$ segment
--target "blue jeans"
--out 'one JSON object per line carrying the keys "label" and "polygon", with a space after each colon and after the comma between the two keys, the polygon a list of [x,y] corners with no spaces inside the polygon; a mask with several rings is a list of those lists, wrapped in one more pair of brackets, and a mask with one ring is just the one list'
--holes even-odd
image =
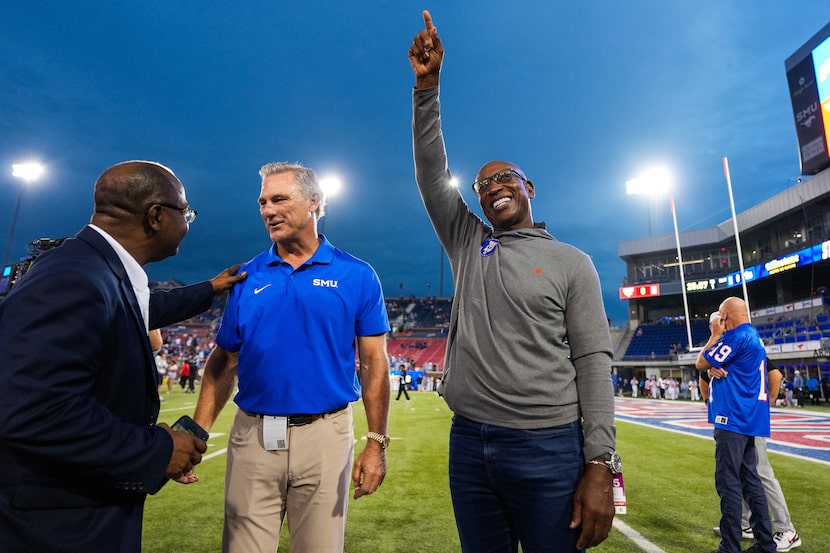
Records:
{"label": "blue jeans", "polygon": [[746,500],[751,510],[750,524],[752,528],[757,542],[765,553],[776,553],[776,546],[773,540],[771,523],[764,489],[757,472],[757,455],[754,442],[755,438],[715,427],[714,436],[716,445],[715,456],[715,484],[720,500],[721,512],[720,527],[722,539],[718,551],[722,553],[740,553],[742,500]]}
{"label": "blue jeans", "polygon": [[568,528],[571,519],[573,496],[584,469],[582,429],[579,421],[546,429],[518,430],[474,422],[455,414],[450,435],[449,470],[451,496],[462,549],[466,553],[517,553],[520,542],[524,553],[577,552],[576,543],[581,529],[572,530]]}

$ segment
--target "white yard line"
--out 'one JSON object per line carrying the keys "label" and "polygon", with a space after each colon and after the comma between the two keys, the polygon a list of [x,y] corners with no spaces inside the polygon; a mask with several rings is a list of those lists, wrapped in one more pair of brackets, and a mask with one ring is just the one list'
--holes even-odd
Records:
{"label": "white yard line", "polygon": [[613,523],[613,526],[637,545],[646,553],[666,553],[664,550],[649,541],[638,532],[620,520],[619,516],[615,516]]}
{"label": "white yard line", "polygon": [[202,462],[206,461],[218,456],[223,455],[227,452],[227,448],[223,448],[213,453],[206,455],[205,454],[202,458]]}

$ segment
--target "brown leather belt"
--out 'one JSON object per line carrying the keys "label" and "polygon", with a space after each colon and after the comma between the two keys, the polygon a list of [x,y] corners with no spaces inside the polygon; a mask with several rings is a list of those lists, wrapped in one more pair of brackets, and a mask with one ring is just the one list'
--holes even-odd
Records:
{"label": "brown leather belt", "polygon": [[[304,426],[312,423],[324,417],[324,416],[333,414],[341,411],[347,408],[349,404],[347,404],[327,412],[319,414],[299,414],[289,415],[287,425],[290,427]],[[246,409],[241,409],[247,415],[261,418],[265,415],[247,411]]]}

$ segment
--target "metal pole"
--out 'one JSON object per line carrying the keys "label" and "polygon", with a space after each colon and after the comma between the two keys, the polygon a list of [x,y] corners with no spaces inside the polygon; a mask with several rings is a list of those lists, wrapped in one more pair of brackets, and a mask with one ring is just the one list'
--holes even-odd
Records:
{"label": "metal pole", "polygon": [[18,215],[20,208],[23,195],[23,191],[24,187],[21,185],[18,196],[15,209],[13,215],[10,231],[3,259],[3,263],[4,267],[7,264],[16,226]]}
{"label": "metal pole", "polygon": [[723,167],[728,189],[732,216],[733,227],[737,249],[738,258],[741,281],[744,298],[747,308],[747,315],[751,324],[751,312],[744,272],[745,271],[743,261],[742,250],[740,241],[736,214],[730,174],[727,157],[723,157]]}
{"label": "metal pole", "polygon": [[673,194],[670,198],[670,203],[673,220],[677,251],[679,272],[680,274],[681,286],[684,308],[688,345],[690,352],[694,346],[692,339],[690,320],[686,288],[685,283],[684,268],[681,251],[680,241]]}

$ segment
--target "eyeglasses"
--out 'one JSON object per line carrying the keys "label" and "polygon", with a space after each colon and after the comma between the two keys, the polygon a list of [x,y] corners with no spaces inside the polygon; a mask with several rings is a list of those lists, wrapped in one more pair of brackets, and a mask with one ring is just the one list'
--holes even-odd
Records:
{"label": "eyeglasses", "polygon": [[475,194],[479,196],[487,191],[494,180],[497,184],[504,185],[510,183],[515,177],[525,182],[528,180],[514,168],[510,168],[498,172],[488,177],[478,180],[472,184],[472,188]]}
{"label": "eyeglasses", "polygon": [[156,205],[180,211],[183,215],[186,223],[190,224],[194,222],[196,217],[198,213],[196,210],[192,210],[189,206],[182,208],[175,205],[163,203],[157,203]]}

